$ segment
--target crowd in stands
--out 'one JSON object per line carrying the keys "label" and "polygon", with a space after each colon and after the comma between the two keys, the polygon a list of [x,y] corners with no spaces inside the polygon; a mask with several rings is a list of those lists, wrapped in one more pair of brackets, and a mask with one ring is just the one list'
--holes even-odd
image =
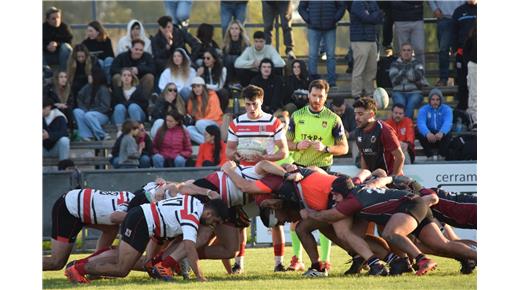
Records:
{"label": "crowd in stands", "polygon": [[[74,39],[69,26],[61,21],[62,11],[55,7],[47,9],[43,26],[43,154],[63,160],[69,158],[70,140],[101,141],[113,138],[103,127],[110,122],[118,129],[110,163],[115,168],[173,167],[218,165],[224,162],[228,125],[237,114],[231,108],[232,91],[254,84],[264,90],[263,111],[284,118],[307,104],[308,85],[313,79],[324,78],[333,87],[337,86],[335,48],[346,44],[336,44],[336,30],[338,23],[347,11],[350,15],[350,54],[352,58],[352,97],[372,96],[376,86],[387,88],[394,104],[388,123],[397,133],[408,162],[415,162],[414,140],[418,138],[429,160],[437,153],[445,157],[449,154],[455,111],[469,114],[468,129],[476,130],[476,1],[392,1],[300,1],[297,8],[289,1],[262,1],[263,31],[255,31],[251,41],[244,27],[248,1],[220,1],[223,42],[218,44],[214,38],[214,25],[200,23],[195,36],[188,32],[192,1],[165,1],[166,14],[158,17],[156,35],[147,35],[142,22],[136,19],[129,20],[126,33],[121,39],[114,39],[115,49],[103,24],[96,20],[87,24],[85,40]],[[439,46],[439,81],[432,87],[425,78],[425,40],[423,6],[429,4],[437,21],[437,35]],[[307,25],[308,62],[295,56],[292,29],[292,11],[296,10]],[[442,91],[436,87],[446,87],[449,75],[449,52],[456,54],[457,108],[445,104]],[[346,131],[351,132],[356,128],[353,109],[344,96],[332,99],[330,107],[342,120]],[[285,60],[271,43],[273,24],[277,16],[282,26]],[[318,73],[319,54],[325,54],[327,73],[321,77]],[[428,104],[423,105],[422,88],[429,88]],[[192,144],[200,144],[198,158],[193,158]],[[391,46],[399,49],[398,57],[391,54]],[[383,32],[381,44],[378,36],[382,25]],[[398,42],[392,46],[393,32]],[[145,123],[150,125],[149,134],[145,129]],[[378,60],[379,51],[385,51]]]}

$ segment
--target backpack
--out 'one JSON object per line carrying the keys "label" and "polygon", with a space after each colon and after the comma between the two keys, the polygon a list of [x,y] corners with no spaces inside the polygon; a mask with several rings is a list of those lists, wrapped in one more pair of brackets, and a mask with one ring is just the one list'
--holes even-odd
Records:
{"label": "backpack", "polygon": [[477,160],[477,135],[462,135],[456,137],[451,140],[449,145],[448,150],[446,157],[446,160]]}
{"label": "backpack", "polygon": [[391,88],[393,87],[389,76],[389,70],[391,65],[397,58],[396,56],[390,55],[392,56],[385,57],[381,57],[377,64],[377,68],[376,79],[377,87],[387,88]]}

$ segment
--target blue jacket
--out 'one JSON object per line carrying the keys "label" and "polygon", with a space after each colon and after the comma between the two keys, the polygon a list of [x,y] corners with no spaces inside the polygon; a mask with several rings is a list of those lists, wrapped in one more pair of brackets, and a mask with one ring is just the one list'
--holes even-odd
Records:
{"label": "blue jacket", "polygon": [[356,41],[375,42],[377,39],[377,32],[376,25],[383,23],[383,12],[379,8],[375,1],[353,1],[350,13],[351,26],[350,27],[350,41]]}
{"label": "blue jacket", "polygon": [[392,16],[395,21],[419,21],[423,20],[423,1],[392,1],[391,4],[392,12]]}
{"label": "blue jacket", "polygon": [[438,88],[433,88],[429,94],[429,102],[433,95],[437,95],[441,97],[441,102],[440,106],[435,110],[429,103],[423,106],[419,110],[417,120],[417,127],[421,135],[425,136],[430,132],[434,134],[441,131],[444,135],[451,131],[452,124],[453,118],[453,112],[451,107],[443,103],[444,99],[442,92]]}
{"label": "blue jacket", "polygon": [[325,31],[335,29],[337,24],[341,19],[345,13],[346,7],[346,3],[343,1],[301,1],[298,7],[298,11],[304,21],[308,24],[308,28],[316,30]]}

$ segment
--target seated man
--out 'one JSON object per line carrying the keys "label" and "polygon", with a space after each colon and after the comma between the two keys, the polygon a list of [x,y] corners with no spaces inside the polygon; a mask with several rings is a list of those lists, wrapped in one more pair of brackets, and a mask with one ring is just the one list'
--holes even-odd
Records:
{"label": "seated man", "polygon": [[262,106],[262,111],[272,114],[276,111],[282,107],[282,100],[284,87],[282,78],[278,75],[273,72],[274,64],[269,58],[265,58],[261,60],[259,67],[260,74],[256,76],[251,80],[251,84],[259,87],[263,89],[264,93],[264,100]]}
{"label": "seated man", "polygon": [[57,108],[53,108],[54,102],[49,98],[44,98],[42,111],[43,113],[43,157],[58,157],[59,161],[61,161],[69,158],[70,144],[67,128],[67,119],[63,113]]}
{"label": "seated man", "polygon": [[199,225],[212,226],[222,223],[227,217],[228,213],[225,204],[220,200],[212,200],[204,205],[194,197],[180,194],[172,198],[155,203],[145,204],[130,210],[124,220],[121,229],[121,243],[117,249],[112,250],[113,254],[102,259],[80,260],[70,264],[65,271],[65,274],[71,282],[84,283],[90,283],[84,275],[88,274],[118,277],[126,277],[132,268],[141,257],[148,243],[152,237],[158,241],[172,239],[182,235],[189,262],[199,281],[206,281],[199,265],[199,260],[195,246]]}
{"label": "seated man", "polygon": [[451,137],[450,131],[451,132],[453,116],[453,111],[451,107],[443,103],[443,94],[439,89],[433,88],[429,94],[429,103],[420,108],[417,119],[418,138],[423,148],[425,154],[429,160],[433,159],[433,153],[432,149],[437,148],[440,155],[446,157]]}
{"label": "seated man", "polygon": [[73,36],[71,31],[67,24],[63,23],[61,20],[61,10],[55,7],[51,7],[46,12],[46,21],[43,25],[43,65],[46,66],[57,64],[59,64],[61,70],[67,70],[67,63],[69,56],[72,51],[71,43]]}
{"label": "seated man", "polygon": [[405,163],[408,164],[414,163],[415,157],[415,149],[414,145],[415,137],[415,133],[413,121],[409,118],[405,116],[405,106],[399,103],[395,103],[392,108],[392,114],[390,118],[384,121],[391,127],[395,130],[398,139],[400,143],[401,149],[405,155]]}
{"label": "seated man", "polygon": [[241,86],[245,87],[250,84],[251,79],[258,74],[258,70],[260,66],[260,61],[265,58],[270,58],[274,65],[274,68],[279,69],[279,73],[281,76],[281,68],[285,67],[285,62],[278,53],[274,47],[265,44],[265,36],[263,31],[256,31],[253,36],[255,45],[247,47],[235,61],[235,68],[237,68],[237,73],[239,77]]}

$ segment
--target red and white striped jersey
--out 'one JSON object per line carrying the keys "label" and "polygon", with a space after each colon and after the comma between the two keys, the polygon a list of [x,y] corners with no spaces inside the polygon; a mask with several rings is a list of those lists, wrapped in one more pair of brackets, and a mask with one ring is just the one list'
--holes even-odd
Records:
{"label": "red and white striped jersey", "polygon": [[169,238],[173,238],[183,234],[183,240],[189,240],[196,242],[198,228],[200,223],[200,218],[203,211],[203,204],[195,197],[188,195],[177,194],[175,197],[163,200],[156,203],[145,204],[141,205],[148,227],[149,235],[164,239]]}
{"label": "red and white striped jersey", "polygon": [[110,215],[116,211],[126,212],[128,208],[128,204],[134,196],[133,193],[126,191],[104,191],[88,188],[84,189],[78,189],[70,191],[65,195],[65,200],[67,208],[72,215],[78,218],[85,224],[98,224],[111,225],[115,224],[110,221]]}
{"label": "red and white striped jersey", "polygon": [[[266,152],[267,154],[271,154],[275,153],[275,141],[285,139],[286,137],[283,130],[284,126],[279,119],[272,116],[271,114],[265,113],[258,119],[252,120],[248,118],[247,113],[239,116],[232,121],[228,129],[228,141],[238,142],[238,148],[247,148]],[[253,163],[241,161],[241,165],[255,165]]]}
{"label": "red and white striped jersey", "polygon": [[[218,192],[221,196],[221,198],[227,205],[229,207],[240,205],[245,205],[254,200],[249,198],[247,194],[240,190],[224,172],[220,171],[208,175],[207,179],[218,187]],[[242,176],[245,180],[260,180],[263,176],[255,172],[255,166],[236,166],[235,172]]]}
{"label": "red and white striped jersey", "polygon": [[[156,181],[152,181],[143,186],[143,190],[145,191],[145,195],[147,192],[150,196],[150,198],[152,198],[155,200],[157,200],[156,196],[156,192],[160,189],[160,187],[164,185],[165,184],[161,184],[154,182]],[[164,199],[172,198],[176,196],[177,193],[171,193],[170,190],[166,190],[164,194]]]}

